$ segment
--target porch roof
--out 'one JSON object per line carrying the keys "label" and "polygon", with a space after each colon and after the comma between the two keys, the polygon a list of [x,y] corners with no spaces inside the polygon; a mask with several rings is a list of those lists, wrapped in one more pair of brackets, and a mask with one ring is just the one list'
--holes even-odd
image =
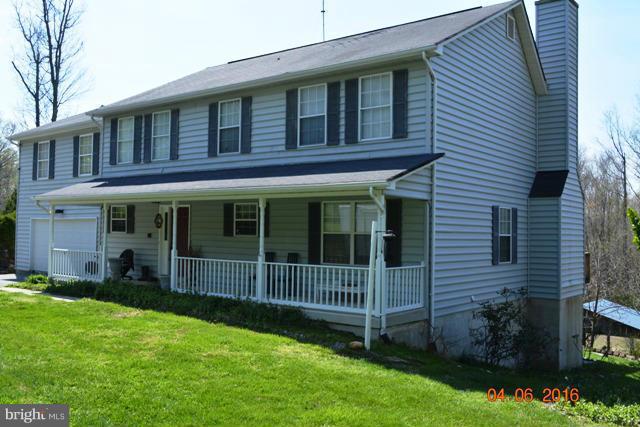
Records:
{"label": "porch roof", "polygon": [[36,200],[57,203],[94,203],[108,201],[148,200],[157,201],[165,200],[247,195],[253,196],[277,193],[300,193],[312,191],[366,190],[370,187],[384,188],[392,181],[397,181],[405,175],[427,166],[441,157],[441,152],[409,156],[309,163],[297,163],[241,168],[140,175],[121,177],[103,177],[65,187],[35,196]]}

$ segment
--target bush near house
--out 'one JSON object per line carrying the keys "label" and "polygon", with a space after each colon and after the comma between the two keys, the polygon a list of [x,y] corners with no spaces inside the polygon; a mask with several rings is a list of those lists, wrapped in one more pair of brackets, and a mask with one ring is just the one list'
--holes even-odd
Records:
{"label": "bush near house", "polygon": [[15,212],[10,212],[8,213],[0,214],[0,273],[4,270],[8,270],[13,267],[15,256],[15,240],[16,218]]}

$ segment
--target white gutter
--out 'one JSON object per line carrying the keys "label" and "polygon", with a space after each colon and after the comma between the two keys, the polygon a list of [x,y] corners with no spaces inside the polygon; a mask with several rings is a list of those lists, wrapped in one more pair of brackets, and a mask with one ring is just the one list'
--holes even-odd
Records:
{"label": "white gutter", "polygon": [[[436,191],[437,187],[436,170],[436,161],[432,165],[432,179],[430,231],[429,236],[430,236],[429,285],[428,294],[429,304],[429,339],[432,340],[434,335],[435,313],[434,304],[435,274],[436,227]],[[443,55],[442,47],[439,46],[433,49],[422,51],[422,57],[427,71],[430,77],[431,91],[431,130],[430,134],[431,140],[431,152],[435,154],[437,147],[437,134],[436,130],[437,124],[437,80],[436,75],[430,63],[430,58]]]}

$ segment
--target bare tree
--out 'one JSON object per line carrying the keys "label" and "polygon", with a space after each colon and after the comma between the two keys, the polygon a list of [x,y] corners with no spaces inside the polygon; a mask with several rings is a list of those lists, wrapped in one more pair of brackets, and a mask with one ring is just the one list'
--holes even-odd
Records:
{"label": "bare tree", "polygon": [[29,11],[21,4],[15,2],[14,7],[16,18],[16,22],[21,34],[24,45],[24,51],[18,55],[14,54],[14,59],[12,65],[29,97],[29,103],[32,104],[34,120],[36,127],[40,126],[46,89],[45,82],[45,72],[44,67],[46,59],[46,55],[44,49],[44,35],[38,17]]}
{"label": "bare tree", "polygon": [[15,190],[17,181],[17,159],[18,161],[17,151],[13,144],[6,138],[15,131],[16,127],[14,123],[5,121],[0,118],[0,208],[4,208],[5,203]]}
{"label": "bare tree", "polygon": [[15,0],[21,2],[15,4],[16,22],[24,40],[24,52],[13,61],[13,66],[30,98],[33,102],[36,127],[40,125],[44,111],[50,111],[52,123],[59,118],[61,107],[80,93],[82,89],[83,70],[78,65],[78,59],[84,45],[76,33],[82,13],[73,0]]}

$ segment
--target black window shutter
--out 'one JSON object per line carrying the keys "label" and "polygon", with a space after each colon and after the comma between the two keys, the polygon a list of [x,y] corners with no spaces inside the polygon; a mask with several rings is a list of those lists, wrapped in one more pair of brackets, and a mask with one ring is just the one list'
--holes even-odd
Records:
{"label": "black window shutter", "polygon": [[134,121],[134,131],[133,154],[133,163],[138,164],[141,162],[141,156],[142,134],[142,122],[143,116],[135,116]]}
{"label": "black window shutter", "polygon": [[135,233],[135,205],[128,205],[126,206],[127,212],[126,234],[131,234]]}
{"label": "black window shutter", "polygon": [[179,132],[179,109],[172,109],[171,112],[170,150],[170,159],[174,160],[178,159],[178,154]]}
{"label": "black window shutter", "polygon": [[38,149],[39,145],[37,142],[33,144],[33,152],[32,173],[32,180],[37,180],[37,176],[38,158]]}
{"label": "black window shutter", "polygon": [[339,145],[339,131],[340,109],[340,81],[329,83],[327,87],[327,145],[331,146],[335,145]]}
{"label": "black window shutter", "polygon": [[144,117],[144,132],[143,143],[143,162],[147,163],[151,162],[151,149],[152,127],[152,114],[146,114]]}
{"label": "black window shutter", "polygon": [[392,231],[396,237],[390,240],[386,248],[387,252],[386,254],[387,266],[392,267],[396,267],[401,266],[402,260],[402,199],[391,199],[386,201],[386,229]]}
{"label": "black window shutter", "polygon": [[55,175],[55,155],[56,151],[55,149],[56,141],[54,140],[50,140],[49,145],[49,179],[54,179]]}
{"label": "black window shutter", "polygon": [[73,166],[72,175],[73,177],[77,177],[79,174],[78,175],[79,161],[79,136],[74,136],[73,139],[73,163],[72,168]]}
{"label": "black window shutter", "polygon": [[512,208],[512,214],[511,218],[512,222],[512,236],[511,240],[512,250],[512,261],[511,259],[512,264],[517,264],[518,260],[518,208]]}
{"label": "black window shutter", "polygon": [[499,265],[499,255],[500,251],[499,238],[499,206],[494,205],[492,208],[492,265]]}
{"label": "black window shutter", "polygon": [[213,157],[217,156],[218,148],[218,102],[209,104],[209,113],[208,136],[208,156]]}
{"label": "black window shutter", "polygon": [[110,233],[111,231],[111,206],[107,206],[106,218],[107,224],[107,233]]}
{"label": "black window shutter", "polygon": [[111,119],[110,132],[110,159],[109,161],[110,165],[117,165],[117,142],[118,122],[118,118]]}
{"label": "black window shutter", "polygon": [[270,206],[268,202],[265,207],[265,237],[269,237],[270,235]]}
{"label": "black window shutter", "polygon": [[402,70],[397,70],[393,72],[393,138],[406,138],[408,133],[408,72],[407,68]]}
{"label": "black window shutter", "polygon": [[359,97],[358,90],[359,84],[358,79],[345,80],[345,144],[353,144],[358,142],[358,95]]}
{"label": "black window shutter", "polygon": [[298,128],[298,88],[286,90],[286,149],[297,149]]}
{"label": "black window shutter", "polygon": [[321,260],[321,202],[310,202],[308,205],[308,262],[311,264],[320,264]]}
{"label": "black window shutter", "polygon": [[99,175],[100,155],[100,131],[93,134],[92,158],[92,175]]}
{"label": "black window shutter", "polygon": [[252,96],[243,97],[241,101],[241,153],[250,153],[251,151],[252,112]]}
{"label": "black window shutter", "polygon": [[223,209],[223,235],[230,237],[234,236],[234,203],[225,203]]}

